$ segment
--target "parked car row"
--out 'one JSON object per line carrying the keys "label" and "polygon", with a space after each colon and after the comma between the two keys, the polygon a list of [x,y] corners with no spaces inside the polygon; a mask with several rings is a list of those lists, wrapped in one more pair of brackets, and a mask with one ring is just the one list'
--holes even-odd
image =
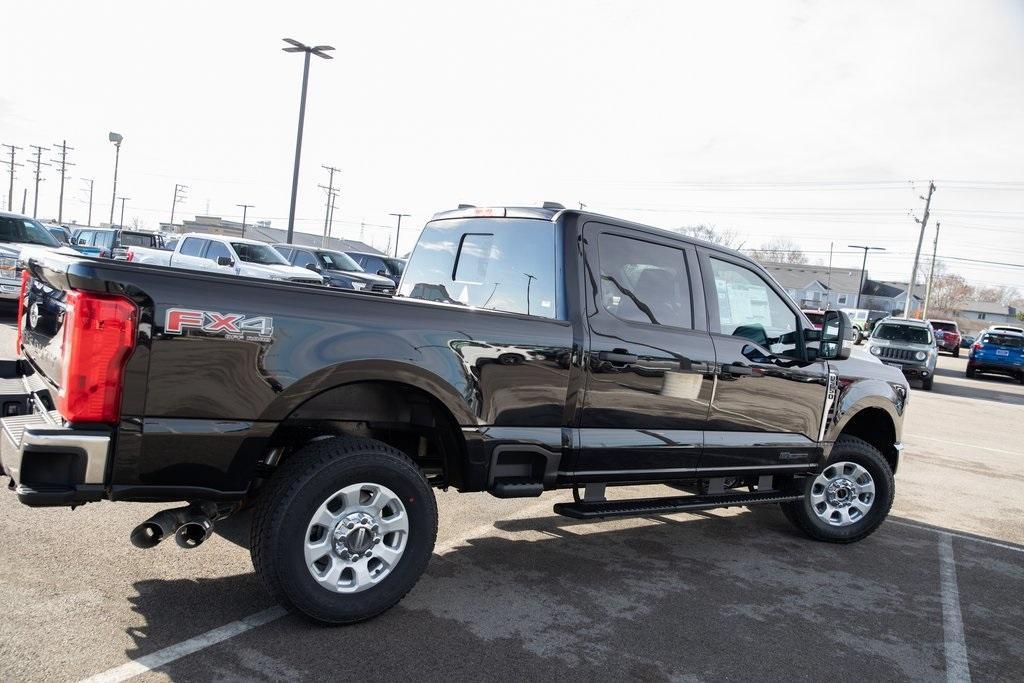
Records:
{"label": "parked car row", "polygon": [[53,249],[65,248],[87,256],[214,272],[219,272],[264,279],[326,285],[330,287],[383,294],[394,294],[404,268],[404,260],[366,252],[347,252],[288,244],[272,245],[255,240],[202,233],[192,233],[174,236],[145,231],[88,227],[71,230],[65,226],[43,223],[18,214],[0,212],[0,298],[15,299],[20,288],[19,256],[24,245],[33,245]]}

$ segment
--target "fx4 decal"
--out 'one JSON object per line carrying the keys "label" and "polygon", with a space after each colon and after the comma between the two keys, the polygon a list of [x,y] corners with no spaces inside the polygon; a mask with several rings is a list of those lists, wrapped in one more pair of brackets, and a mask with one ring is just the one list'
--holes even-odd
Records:
{"label": "fx4 decal", "polygon": [[270,341],[273,333],[273,319],[268,316],[257,316],[247,317],[242,314],[179,308],[171,308],[166,311],[164,333],[171,335],[181,335],[187,329],[194,329],[213,334],[223,334],[226,338],[256,341]]}

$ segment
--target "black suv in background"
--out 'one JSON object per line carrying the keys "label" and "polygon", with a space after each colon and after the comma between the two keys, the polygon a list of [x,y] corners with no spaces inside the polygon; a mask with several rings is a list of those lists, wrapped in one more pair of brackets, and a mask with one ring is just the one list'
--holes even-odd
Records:
{"label": "black suv in background", "polygon": [[354,260],[364,271],[388,278],[397,286],[401,279],[407,261],[403,259],[365,252],[346,251],[346,254]]}
{"label": "black suv in background", "polygon": [[274,244],[274,248],[292,265],[309,269],[322,275],[326,285],[338,288],[389,294],[394,294],[396,285],[392,279],[366,272],[348,255],[339,251],[286,244]]}

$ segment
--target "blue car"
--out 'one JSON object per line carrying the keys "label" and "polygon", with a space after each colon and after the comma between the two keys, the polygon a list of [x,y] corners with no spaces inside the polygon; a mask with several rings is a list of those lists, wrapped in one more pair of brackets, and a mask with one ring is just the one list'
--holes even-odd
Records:
{"label": "blue car", "polygon": [[971,348],[966,373],[968,379],[980,373],[987,373],[1005,375],[1015,378],[1024,385],[1024,335],[1012,332],[984,331]]}

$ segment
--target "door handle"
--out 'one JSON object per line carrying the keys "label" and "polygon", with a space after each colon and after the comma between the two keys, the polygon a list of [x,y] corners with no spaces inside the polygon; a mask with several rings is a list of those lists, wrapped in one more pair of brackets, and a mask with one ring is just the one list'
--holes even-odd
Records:
{"label": "door handle", "polygon": [[722,374],[736,376],[763,376],[763,371],[755,371],[755,369],[751,367],[736,363],[722,365]]}
{"label": "door handle", "polygon": [[605,361],[616,364],[635,364],[639,359],[637,355],[628,353],[628,352],[616,350],[611,352],[607,351],[602,351],[598,353],[598,360]]}

